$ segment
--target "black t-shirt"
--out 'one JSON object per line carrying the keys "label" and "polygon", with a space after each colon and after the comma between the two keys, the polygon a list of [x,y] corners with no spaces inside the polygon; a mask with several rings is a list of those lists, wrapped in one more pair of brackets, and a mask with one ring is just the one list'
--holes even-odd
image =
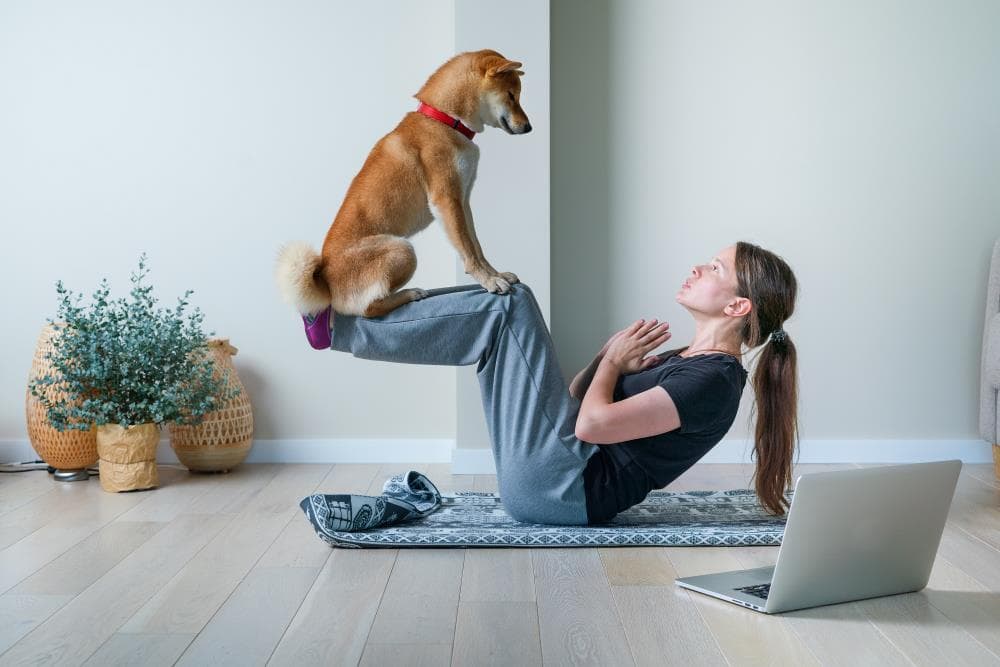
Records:
{"label": "black t-shirt", "polygon": [[735,419],[748,374],[736,357],[720,352],[683,357],[676,355],[682,349],[661,356],[661,362],[640,372],[619,376],[612,396],[615,402],[645,391],[658,384],[666,390],[677,408],[681,425],[672,431],[611,445],[598,445],[599,449],[588,461],[583,475],[589,523],[608,521],[620,512],[642,501],[650,490],[665,487],[701,458],[725,436]]}

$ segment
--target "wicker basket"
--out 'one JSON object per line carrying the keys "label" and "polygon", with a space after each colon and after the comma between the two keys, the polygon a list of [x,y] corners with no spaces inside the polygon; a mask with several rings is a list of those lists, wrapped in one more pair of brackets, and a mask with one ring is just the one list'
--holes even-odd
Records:
{"label": "wicker basket", "polygon": [[[28,436],[33,448],[46,463],[55,468],[67,470],[82,469],[92,465],[98,460],[95,429],[58,431],[49,424],[47,411],[38,399],[31,394],[30,382],[38,377],[55,373],[50,361],[44,357],[53,350],[52,341],[57,332],[51,323],[42,328],[37,344],[31,369],[29,373],[29,386],[26,392],[26,416]],[[47,387],[48,396],[56,401],[64,395],[57,384]]]}
{"label": "wicker basket", "polygon": [[199,425],[168,424],[171,445],[181,463],[192,471],[227,472],[245,460],[251,448],[254,424],[250,400],[233,364],[232,357],[239,351],[225,338],[208,340],[208,346],[213,358],[217,378],[226,375],[230,387],[240,388],[239,395],[223,403],[219,409],[206,414]]}

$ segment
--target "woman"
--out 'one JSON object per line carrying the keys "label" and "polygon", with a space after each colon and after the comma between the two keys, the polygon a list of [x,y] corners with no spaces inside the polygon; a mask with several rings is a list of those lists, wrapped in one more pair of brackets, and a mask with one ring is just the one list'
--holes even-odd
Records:
{"label": "woman", "polygon": [[556,524],[602,523],[643,500],[650,490],[664,487],[700,459],[725,435],[735,418],[747,375],[741,363],[742,349],[763,346],[753,379],[758,415],[755,433],[755,490],[765,509],[783,515],[797,431],[796,349],[781,326],[793,314],[797,285],[793,272],[780,257],[751,243],[737,242],[707,263],[695,266],[675,298],[695,318],[696,332],[690,345],[655,356],[646,355],[670,339],[669,325],[641,319],[613,335],[567,390],[546,325],[529,286],[517,282],[507,294],[491,294],[477,284],[428,291],[428,298],[406,304],[377,319],[324,312],[304,319],[312,346],[350,352],[356,357],[405,363],[477,366],[485,414],[492,443],[500,498],[509,515],[520,521]]}

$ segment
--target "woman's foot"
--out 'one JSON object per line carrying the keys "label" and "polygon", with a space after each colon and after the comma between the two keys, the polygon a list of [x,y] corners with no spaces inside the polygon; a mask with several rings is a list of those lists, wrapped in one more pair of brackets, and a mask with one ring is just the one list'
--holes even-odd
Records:
{"label": "woman's foot", "polygon": [[333,321],[333,316],[332,307],[328,306],[327,308],[315,315],[303,315],[302,317],[305,327],[306,336],[311,346],[315,349],[330,349],[332,343]]}

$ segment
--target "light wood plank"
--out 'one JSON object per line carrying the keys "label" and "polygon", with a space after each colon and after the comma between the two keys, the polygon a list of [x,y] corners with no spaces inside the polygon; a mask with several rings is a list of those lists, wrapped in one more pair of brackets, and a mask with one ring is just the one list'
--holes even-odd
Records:
{"label": "light wood plank", "polygon": [[312,493],[320,482],[327,477],[332,468],[332,464],[284,464],[262,489],[239,512],[246,514],[259,512],[283,514],[290,510],[300,511],[299,502],[305,497]]}
{"label": "light wood plank", "polygon": [[287,626],[302,602],[317,576],[318,568],[277,567],[256,569],[247,576],[182,655],[177,664],[182,666],[191,665],[263,665],[271,655]]}
{"label": "light wood plank", "polygon": [[278,645],[268,664],[293,666],[356,664],[363,654],[369,631],[390,574],[398,550],[366,549],[353,550],[334,549]]}
{"label": "light wood plank", "polygon": [[334,464],[330,471],[317,487],[317,492],[329,494],[340,494],[351,493],[368,494],[370,489],[377,484],[380,491],[385,480],[379,473],[383,470],[382,464]]}
{"label": "light wood plank", "polygon": [[0,520],[6,514],[27,504],[43,495],[52,493],[57,490],[54,485],[65,483],[55,481],[47,471],[43,469],[19,473],[0,473]]}
{"label": "light wood plank", "polygon": [[972,636],[969,632],[958,626],[932,605],[927,597],[918,593],[911,593],[864,600],[857,603],[871,622],[886,638],[914,664],[931,666],[944,665],[981,665],[998,664],[1000,659]]}
{"label": "light wood plank", "polygon": [[461,549],[400,549],[370,631],[368,641],[375,643],[449,643],[453,642],[465,551]]}
{"label": "light wood plank", "polygon": [[[72,599],[71,595],[7,595],[0,596],[0,654],[12,646]],[[4,662],[1,655],[0,664]]]}
{"label": "light wood plank", "polygon": [[988,590],[980,583],[939,555],[935,562],[927,588],[917,594],[925,597],[932,605],[965,630],[994,654],[1000,657],[1000,625],[997,621],[1000,617],[1000,592]]}
{"label": "light wood plank", "polygon": [[96,581],[125,557],[163,528],[167,524],[155,522],[112,522],[67,551],[12,589],[6,594],[23,595],[77,595]]}
{"label": "light wood plank", "polygon": [[639,585],[673,586],[677,575],[665,550],[655,547],[616,547],[597,549],[608,581],[612,586]]}
{"label": "light wood plank", "polygon": [[[89,502],[87,495],[81,492],[65,491],[57,487],[32,499],[11,512],[0,517],[0,551],[15,543],[51,522],[57,520],[63,513],[84,502]],[[73,484],[86,485],[91,482],[78,482],[72,483],[52,482],[61,485]]]}
{"label": "light wood plank", "polygon": [[[260,559],[255,567],[307,567],[322,568],[332,551],[331,546],[318,537],[310,522],[299,508],[289,523]],[[305,484],[295,492],[299,501],[312,493],[337,494],[360,493],[366,495],[381,466],[377,464],[334,464],[326,473],[320,481],[310,488]]]}
{"label": "light wood plank", "polygon": [[112,494],[102,491],[94,479],[87,482],[67,483],[80,485],[65,491],[66,495],[78,499],[79,503],[64,506],[57,516],[37,530],[0,551],[0,593],[7,591],[24,579],[36,572],[70,548],[78,544],[145,498],[143,494],[151,491]]}
{"label": "light wood plank", "polygon": [[205,513],[209,514],[224,513],[239,513],[277,474],[282,466],[278,464],[244,464],[228,473],[219,474],[191,473],[195,475],[206,477],[215,482],[206,493],[199,495],[184,509],[184,513]]}
{"label": "light wood plank", "polygon": [[597,550],[592,549],[569,548],[531,548],[542,653],[547,662],[604,665],[635,664]]}
{"label": "light wood plank", "polygon": [[191,506],[211,490],[220,486],[219,475],[196,473],[171,465],[157,465],[160,484],[154,493],[148,493],[145,500],[115,520],[128,522],[147,521],[170,522],[182,513],[191,513]]}
{"label": "light wood plank", "polygon": [[[382,667],[386,665],[404,665],[408,667],[444,667],[451,664],[452,647],[450,643],[444,644],[388,644],[368,643],[365,648],[363,656],[358,664],[362,666],[373,667]],[[345,662],[340,664],[354,664]]]}
{"label": "light wood plank", "polygon": [[982,540],[949,522],[945,526],[938,552],[940,555],[991,591],[1000,591],[1000,551]]}
{"label": "light wood plank", "polygon": [[910,661],[880,632],[874,627],[857,603],[847,603],[788,612],[781,614],[797,635],[807,643],[815,655],[822,657],[824,664],[861,665],[881,666],[886,665],[911,665]]}
{"label": "light wood plank", "polygon": [[290,510],[280,514],[262,513],[238,515],[203,549],[190,560],[173,579],[160,590],[117,631],[124,633],[195,634],[201,630],[286,525],[293,515]]}
{"label": "light wood plank", "polygon": [[147,634],[114,634],[84,663],[84,667],[130,667],[138,665],[145,667],[168,667],[174,664],[193,639],[195,635]]}
{"label": "light wood plank", "polygon": [[[845,613],[861,612],[878,632],[910,661],[919,665],[957,664],[989,664],[996,657],[965,631],[932,606],[927,596],[921,593],[911,593],[877,598],[819,608],[835,611],[832,607],[842,607]],[[766,547],[739,550],[739,558],[745,567],[761,567],[774,564],[776,550],[768,551]],[[844,658],[847,654],[838,646],[838,652],[830,657]],[[829,634],[837,634],[839,629],[830,629]]]}
{"label": "light wood plank", "polygon": [[[693,601],[715,638],[726,659],[732,664],[778,664],[815,665],[818,661],[809,646],[793,632],[780,616],[771,616],[693,591],[684,592]],[[739,559],[736,552],[741,550],[728,547],[672,547],[664,549],[678,576],[684,577],[747,568]]]}
{"label": "light wood plank", "polygon": [[967,471],[970,475],[975,477],[981,481],[991,484],[995,486],[1000,486],[1000,479],[996,478],[995,467],[992,463],[980,464],[969,464],[967,463],[963,465],[963,471]]}
{"label": "light wood plank", "polygon": [[726,660],[709,628],[688,596],[681,590],[664,586],[637,585],[633,586],[611,586],[615,601],[623,620],[624,629],[637,665],[727,665]]}
{"label": "light wood plank", "polygon": [[[798,664],[835,663],[1000,664],[1000,562],[997,484],[990,477],[992,466],[964,466],[930,585],[921,592],[768,616],[677,588],[674,576],[772,564],[777,548],[425,549],[334,549],[316,537],[297,505],[310,492],[379,494],[388,476],[413,468],[427,474],[446,494],[465,489],[495,492],[496,476],[452,475],[448,464],[252,465],[228,475],[193,475],[179,468],[161,467],[161,488],[137,494],[105,494],[96,479],[79,484],[20,483],[32,496],[0,518],[0,542],[29,558],[32,544],[45,560],[0,598],[0,663],[174,664],[184,653],[183,662],[262,664],[271,648],[270,664],[439,664],[595,662],[605,664],[744,663]],[[672,490],[748,487],[752,465],[700,464],[670,485]],[[195,603],[178,592],[209,588],[200,633],[120,632],[121,628],[175,608],[184,623],[196,618]],[[415,621],[399,607],[432,608],[415,622],[429,631],[416,635],[393,629]],[[69,526],[69,518],[92,522],[69,544],[55,527]],[[241,536],[236,547],[244,557],[229,556],[220,545],[224,528]],[[204,559],[214,552],[226,571],[214,577]],[[840,465],[797,466],[795,473],[844,468]],[[272,530],[253,530],[253,521],[276,518]],[[43,591],[68,591],[66,595],[37,595]]]}
{"label": "light wood plank", "polygon": [[963,470],[959,477],[948,517],[949,525],[963,530],[1000,551],[1000,488],[982,481]]}
{"label": "light wood plank", "polygon": [[525,666],[542,664],[542,657],[536,606],[534,602],[464,601],[459,604],[455,633],[452,665],[475,667],[481,665],[512,665]]}
{"label": "light wood plank", "polygon": [[462,602],[484,601],[507,602],[526,601],[535,602],[534,579],[530,550],[522,548],[477,548],[466,549],[460,596]]}
{"label": "light wood plank", "polygon": [[664,551],[660,548],[638,547],[598,548],[636,665],[725,665],[726,661],[709,628],[688,595],[673,583],[677,575]]}
{"label": "light wood plank", "polygon": [[302,496],[309,493],[331,469],[325,465],[286,465],[264,469],[238,483],[242,503],[239,507],[240,514],[160,592],[120,629],[120,633],[145,633],[190,634],[199,632],[240,583],[293,517],[302,513],[296,504]]}
{"label": "light wood plank", "polygon": [[80,664],[92,654],[129,618],[170,579],[232,519],[227,515],[182,515],[143,544],[97,581],[69,602],[3,654],[2,660],[13,664],[33,662],[62,662]]}

